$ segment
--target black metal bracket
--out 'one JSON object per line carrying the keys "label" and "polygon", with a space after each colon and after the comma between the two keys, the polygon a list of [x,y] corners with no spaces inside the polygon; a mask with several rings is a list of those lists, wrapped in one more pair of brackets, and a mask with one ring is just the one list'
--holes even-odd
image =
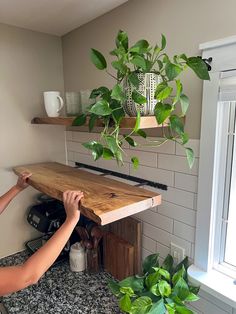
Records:
{"label": "black metal bracket", "polygon": [[145,185],[149,186],[163,190],[167,190],[168,188],[168,186],[167,185],[140,178],[134,176],[128,175],[121,173],[109,170],[106,169],[93,166],[78,162],[75,162],[75,167],[78,168],[85,168],[96,171],[101,172],[103,173],[100,175],[110,175],[118,177],[132,181],[136,182],[141,186]]}
{"label": "black metal bracket", "polygon": [[213,58],[212,57],[206,58],[202,58],[201,56],[197,56],[200,58],[204,61],[207,67],[208,71],[211,71],[212,68],[210,64],[212,62]]}

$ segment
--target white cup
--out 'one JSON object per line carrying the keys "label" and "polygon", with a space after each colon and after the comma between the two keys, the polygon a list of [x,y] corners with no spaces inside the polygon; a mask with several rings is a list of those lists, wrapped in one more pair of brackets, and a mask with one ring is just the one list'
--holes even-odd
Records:
{"label": "white cup", "polygon": [[58,117],[59,115],[59,113],[62,108],[64,104],[64,102],[61,96],[60,97],[60,92],[56,91],[46,91],[48,92],[44,92],[44,103],[46,112],[49,117]]}

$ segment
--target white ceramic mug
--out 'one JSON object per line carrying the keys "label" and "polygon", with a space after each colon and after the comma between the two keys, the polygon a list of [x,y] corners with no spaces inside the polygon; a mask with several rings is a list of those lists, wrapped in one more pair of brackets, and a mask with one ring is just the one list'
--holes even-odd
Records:
{"label": "white ceramic mug", "polygon": [[59,115],[59,113],[62,108],[64,104],[64,102],[61,96],[60,97],[60,92],[56,91],[46,91],[48,92],[44,92],[44,103],[46,112],[49,117],[58,117]]}

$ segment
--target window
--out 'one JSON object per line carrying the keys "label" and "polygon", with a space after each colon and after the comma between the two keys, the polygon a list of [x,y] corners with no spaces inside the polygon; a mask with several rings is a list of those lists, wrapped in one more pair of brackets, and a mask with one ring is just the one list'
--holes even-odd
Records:
{"label": "window", "polygon": [[219,179],[218,196],[217,195],[218,203],[218,215],[221,219],[221,225],[219,229],[214,231],[219,233],[219,242],[217,241],[215,246],[220,248],[215,249],[214,260],[214,267],[219,270],[231,276],[236,278],[236,252],[234,243],[236,236],[236,148],[235,131],[236,109],[236,71],[228,71],[220,73],[219,96],[219,101],[217,104],[218,109],[217,112],[217,125],[218,131],[216,137],[216,145],[218,145],[219,159],[219,165],[221,168],[221,178]]}

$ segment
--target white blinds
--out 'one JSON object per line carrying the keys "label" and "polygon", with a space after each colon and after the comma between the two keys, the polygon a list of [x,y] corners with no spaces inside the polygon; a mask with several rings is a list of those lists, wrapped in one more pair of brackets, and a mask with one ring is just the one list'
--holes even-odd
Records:
{"label": "white blinds", "polygon": [[232,70],[234,71],[230,71],[222,72],[220,76],[219,97],[219,100],[222,101],[235,101],[236,99],[236,70]]}

